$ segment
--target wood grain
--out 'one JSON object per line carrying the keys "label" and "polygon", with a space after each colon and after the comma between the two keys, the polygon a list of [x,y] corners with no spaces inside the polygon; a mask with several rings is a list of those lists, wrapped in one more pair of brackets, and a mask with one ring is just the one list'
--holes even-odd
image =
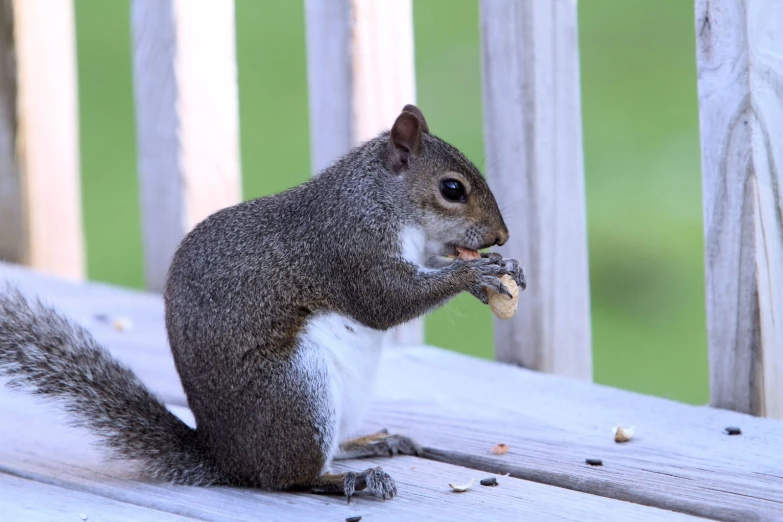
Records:
{"label": "wood grain", "polygon": [[711,405],[783,420],[783,172],[783,1],[696,0],[696,23],[698,76],[705,238],[706,297],[710,365]]}
{"label": "wood grain", "polygon": [[[291,493],[268,493],[249,489],[218,487],[206,488],[183,487],[151,483],[139,478],[130,466],[122,462],[101,462],[99,453],[89,446],[94,440],[87,432],[64,426],[63,419],[55,410],[29,397],[10,393],[0,388],[0,417],[9,420],[0,425],[0,479],[6,474],[61,488],[67,488],[67,492],[27,490],[27,498],[48,493],[52,501],[78,493],[106,498],[111,502],[138,505],[161,513],[214,521],[305,520],[339,520],[358,515],[374,521],[421,520],[517,520],[520,512],[537,521],[606,521],[608,516],[634,521],[696,520],[684,515],[498,475],[412,457],[401,457],[341,462],[333,467],[335,471],[359,470],[380,465],[396,479],[400,496],[385,502],[359,493],[348,506],[343,498]],[[460,494],[450,491],[449,482],[467,483],[472,478],[477,481],[470,491]],[[494,488],[479,486],[478,479],[495,476],[500,485]],[[193,423],[188,411],[171,408],[187,422]],[[0,491],[0,507],[4,492]]]}
{"label": "wood grain", "polygon": [[[390,128],[404,105],[415,102],[415,80],[411,0],[305,0],[312,173],[317,174],[355,146]],[[424,321],[416,320],[394,329],[388,337],[390,344],[420,344],[424,338]]]}
{"label": "wood grain", "polygon": [[55,486],[0,473],[0,511],[4,521],[45,522],[68,520],[76,522],[83,521],[98,522],[102,521],[121,522],[136,522],[140,521],[159,522],[185,522],[192,519],[170,514],[160,511],[112,500],[104,497],[62,487]]}
{"label": "wood grain", "polygon": [[[383,427],[413,436],[426,446],[429,458],[488,472],[509,473],[518,478],[589,494],[721,520],[783,520],[783,422],[710,407],[693,406],[461,355],[430,347],[409,347],[384,352],[375,394],[375,405],[364,428],[368,433]],[[116,356],[127,363],[182,416],[185,402],[166,344],[160,297],[93,284],[79,285],[34,273],[21,267],[0,264],[0,281],[14,280],[24,291],[41,295],[82,321]],[[119,310],[123,305],[135,328],[121,334],[89,320],[95,310]],[[626,444],[614,443],[611,428],[618,423],[636,426],[636,436]],[[0,413],[0,418],[34,426],[35,406],[18,406],[33,418],[21,417],[22,413]],[[498,442],[509,444],[510,452],[500,458],[488,452]],[[585,458],[601,458],[605,464],[598,469],[585,465]],[[723,430],[729,426],[741,427],[742,436],[727,436]],[[29,453],[29,440],[22,438],[20,451]],[[55,465],[46,476],[62,476]],[[11,465],[10,457],[3,456],[0,461]],[[0,441],[8,436],[0,426]],[[48,443],[35,444],[36,449],[49,447]],[[19,402],[15,399],[7,407],[17,408]],[[8,434],[18,429],[8,424]]]}
{"label": "wood grain", "polygon": [[162,290],[173,254],[184,235],[202,220],[219,209],[238,203],[241,198],[241,181],[239,149],[238,98],[233,0],[132,0],[134,93],[135,97],[146,287],[156,292]]}
{"label": "wood grain", "polygon": [[80,280],[85,274],[84,244],[81,203],[75,46],[73,7],[71,0],[40,1],[2,0],[0,4],[0,258],[32,267],[38,270]]}
{"label": "wood grain", "polygon": [[516,316],[509,320],[494,319],[496,359],[529,368],[588,380],[592,378],[591,335],[579,67],[576,7],[575,0],[482,0],[480,4],[485,141],[489,183],[505,216],[511,239],[497,250],[507,257],[518,258],[527,271],[528,287],[521,295]]}

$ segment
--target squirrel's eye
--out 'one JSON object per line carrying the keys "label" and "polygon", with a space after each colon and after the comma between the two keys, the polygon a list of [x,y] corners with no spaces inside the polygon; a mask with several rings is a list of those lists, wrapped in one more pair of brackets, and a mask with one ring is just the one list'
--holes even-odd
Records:
{"label": "squirrel's eye", "polygon": [[440,188],[442,195],[448,200],[457,202],[461,201],[465,201],[465,190],[462,184],[458,181],[452,179],[449,179],[441,181]]}

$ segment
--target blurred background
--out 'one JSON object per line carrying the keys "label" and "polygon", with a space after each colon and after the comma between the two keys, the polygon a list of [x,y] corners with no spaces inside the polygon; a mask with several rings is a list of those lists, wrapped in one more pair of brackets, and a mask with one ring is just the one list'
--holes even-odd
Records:
{"label": "blurred background", "polygon": [[[707,351],[704,300],[703,243],[693,4],[684,0],[580,0],[579,20],[595,381],[605,384],[693,403],[708,401]],[[142,289],[143,281],[131,69],[130,0],[76,0],[83,203],[90,279]],[[306,180],[310,173],[303,2],[291,0],[236,0],[243,187],[246,199],[274,193]],[[478,0],[414,0],[417,100],[435,133],[463,150],[481,169],[485,167],[482,128]],[[492,358],[492,316],[470,296],[462,296],[427,318],[427,343],[483,357]]]}

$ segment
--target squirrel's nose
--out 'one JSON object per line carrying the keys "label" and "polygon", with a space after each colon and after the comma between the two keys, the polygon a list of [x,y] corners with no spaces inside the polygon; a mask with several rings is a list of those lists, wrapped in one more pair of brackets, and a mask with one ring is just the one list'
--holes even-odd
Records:
{"label": "squirrel's nose", "polygon": [[508,229],[504,227],[504,228],[499,231],[495,239],[495,243],[499,246],[501,246],[506,243],[509,237],[509,234]]}

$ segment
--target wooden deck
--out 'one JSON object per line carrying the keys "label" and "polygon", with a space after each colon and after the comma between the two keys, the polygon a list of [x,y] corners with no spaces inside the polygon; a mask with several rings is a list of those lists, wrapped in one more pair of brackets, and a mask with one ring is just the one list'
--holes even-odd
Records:
{"label": "wooden deck", "polygon": [[[432,347],[390,348],[384,355],[375,404],[366,430],[384,428],[413,436],[426,446],[426,458],[400,457],[339,463],[338,469],[360,469],[379,464],[397,480],[400,497],[386,502],[360,494],[348,505],[343,498],[225,488],[198,488],[161,485],[141,480],[125,462],[103,462],[88,433],[66,426],[57,409],[0,387],[0,521],[249,520],[343,520],[356,515],[367,521],[431,520],[688,520],[700,517],[721,520],[783,520],[783,422],[683,404],[468,357]],[[14,280],[24,291],[39,294],[89,328],[117,357],[127,363],[187,422],[192,422],[166,343],[162,302],[158,296],[96,284],[75,284],[37,274],[15,266],[0,264],[0,280]],[[613,442],[612,427],[618,423],[637,426],[635,438],[624,445]],[[477,483],[466,493],[451,492],[449,482],[467,483],[472,477]],[[500,442],[508,444],[510,451],[501,457],[489,453]],[[478,479],[497,476],[499,487],[480,487]],[[126,318],[130,328],[120,332],[111,325],[115,318]],[[741,436],[729,436],[723,431],[728,425],[742,428]],[[603,467],[587,466],[586,458],[602,459]]]}

